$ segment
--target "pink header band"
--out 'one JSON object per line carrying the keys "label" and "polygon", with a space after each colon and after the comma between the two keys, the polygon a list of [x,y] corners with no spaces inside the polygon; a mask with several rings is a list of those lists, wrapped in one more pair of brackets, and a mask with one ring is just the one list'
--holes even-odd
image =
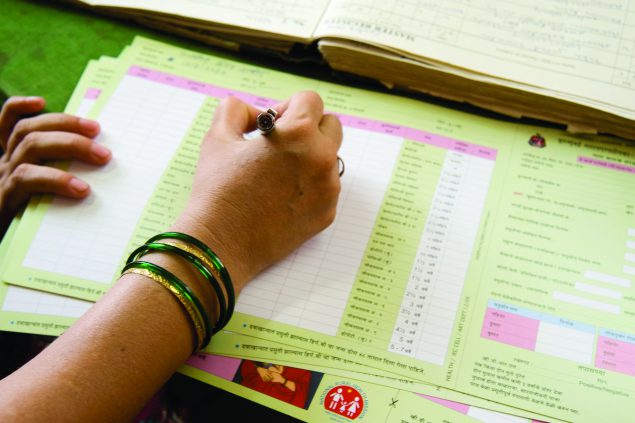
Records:
{"label": "pink header band", "polygon": [[101,90],[96,88],[88,88],[85,94],[85,99],[94,100],[95,100],[100,96],[101,92]]}
{"label": "pink header band", "polygon": [[633,376],[635,376],[635,344],[599,335],[596,349],[595,366],[597,367]]}
{"label": "pink header band", "polygon": [[[344,126],[395,136],[481,158],[491,160],[496,160],[497,150],[490,148],[460,141],[419,130],[394,124],[348,115],[336,114]],[[234,96],[245,102],[260,108],[266,108],[274,106],[278,101],[246,93],[186,79],[181,77],[137,66],[131,66],[128,71],[128,75],[143,78],[155,82],[203,94],[211,97],[222,98],[229,96]]]}

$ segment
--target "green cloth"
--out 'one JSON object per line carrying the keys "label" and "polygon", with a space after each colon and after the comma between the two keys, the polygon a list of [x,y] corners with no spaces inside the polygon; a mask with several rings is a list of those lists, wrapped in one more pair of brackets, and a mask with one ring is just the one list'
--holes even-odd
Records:
{"label": "green cloth", "polygon": [[220,53],[209,47],[140,26],[131,21],[119,20],[66,4],[52,1],[18,0],[0,0],[0,89],[6,96],[17,95],[37,95],[45,97],[47,102],[47,111],[62,111],[89,60],[98,58],[103,55],[116,57],[133,39],[137,34],[196,50],[216,54]]}

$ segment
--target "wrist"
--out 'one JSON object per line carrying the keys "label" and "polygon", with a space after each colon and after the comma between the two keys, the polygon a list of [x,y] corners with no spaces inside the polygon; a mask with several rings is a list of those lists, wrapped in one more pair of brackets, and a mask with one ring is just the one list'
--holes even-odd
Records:
{"label": "wrist", "polygon": [[202,220],[187,212],[181,215],[177,220],[168,230],[175,231],[184,233],[198,239],[209,247],[216,254],[230,274],[236,295],[237,295],[250,278],[248,268],[241,259],[244,255],[234,241],[232,236],[224,231],[220,223],[216,229],[210,229],[207,225],[201,224]]}

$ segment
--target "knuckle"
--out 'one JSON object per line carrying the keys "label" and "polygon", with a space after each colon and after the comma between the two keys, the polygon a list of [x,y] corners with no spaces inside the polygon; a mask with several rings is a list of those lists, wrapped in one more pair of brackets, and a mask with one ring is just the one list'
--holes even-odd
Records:
{"label": "knuckle", "polygon": [[329,226],[335,221],[336,215],[336,207],[328,207],[322,214],[320,222],[321,228],[325,228]]}
{"label": "knuckle", "polygon": [[303,90],[298,93],[298,95],[303,97],[303,99],[312,102],[322,103],[322,99],[320,95],[315,91],[311,90]]}
{"label": "knuckle", "polygon": [[337,199],[341,193],[342,186],[340,181],[339,177],[338,177],[335,184],[334,184],[335,186],[333,190],[334,196]]}
{"label": "knuckle", "polygon": [[330,226],[333,222],[335,220],[338,200],[341,188],[339,178],[336,180],[329,176],[325,176],[321,181],[322,181],[319,188],[319,193],[316,200],[318,204],[323,205],[319,221],[323,228]]}
{"label": "knuckle", "polygon": [[328,183],[330,183],[331,178],[333,170],[333,163],[329,162],[325,160],[320,160],[319,162],[315,163],[315,171],[319,174],[322,179]]}
{"label": "knuckle", "polygon": [[15,97],[10,97],[5,101],[0,109],[0,116],[1,116],[8,112],[8,110],[10,110],[12,102],[12,99]]}
{"label": "knuckle", "polygon": [[323,177],[328,178],[333,170],[334,162],[329,155],[322,154],[314,158],[314,164],[316,171],[320,173]]}
{"label": "knuckle", "polygon": [[86,138],[79,135],[73,134],[70,138],[68,142],[68,146],[71,151],[79,152],[80,151],[87,150],[89,144],[87,139]]}
{"label": "knuckle", "polygon": [[288,132],[292,139],[299,140],[303,140],[307,139],[314,134],[317,130],[315,123],[308,114],[304,113],[297,116],[294,120],[287,128]]}
{"label": "knuckle", "polygon": [[30,171],[31,165],[27,163],[21,163],[17,165],[11,174],[9,180],[9,185],[13,188],[20,186],[22,182],[26,179],[28,174]]}
{"label": "knuckle", "polygon": [[20,119],[16,124],[13,132],[15,136],[19,138],[22,138],[27,135],[30,131],[30,119]]}
{"label": "knuckle", "polygon": [[326,212],[325,222],[327,226],[329,226],[335,221],[336,215],[336,209],[335,207],[331,207],[327,213]]}
{"label": "knuckle", "polygon": [[21,143],[22,148],[28,151],[33,151],[37,149],[38,141],[38,133],[36,132],[27,132],[23,137]]}
{"label": "knuckle", "polygon": [[60,127],[77,126],[79,123],[79,118],[67,114],[63,114],[55,114],[51,116],[52,120],[52,124],[56,127]]}
{"label": "knuckle", "polygon": [[71,175],[65,172],[56,172],[51,175],[50,179],[53,184],[52,185],[57,187],[61,187],[67,184],[70,180],[72,178]]}
{"label": "knuckle", "polygon": [[14,96],[10,96],[4,103],[1,109],[0,113],[4,113],[8,112],[13,108],[19,104],[21,100],[21,97]]}
{"label": "knuckle", "polygon": [[230,109],[235,107],[242,103],[239,99],[234,96],[226,96],[226,97],[222,99],[219,106],[223,108],[230,108]]}

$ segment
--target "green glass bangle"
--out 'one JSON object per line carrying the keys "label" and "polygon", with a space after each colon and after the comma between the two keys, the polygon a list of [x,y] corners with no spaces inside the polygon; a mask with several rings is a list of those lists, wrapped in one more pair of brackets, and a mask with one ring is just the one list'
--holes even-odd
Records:
{"label": "green glass bangle", "polygon": [[181,240],[189,243],[195,246],[200,250],[205,253],[213,264],[215,268],[219,273],[227,294],[228,311],[227,320],[228,322],[234,312],[235,304],[235,293],[232,281],[228,271],[216,254],[205,244],[192,236],[179,232],[164,232],[149,239],[147,242],[151,243],[161,239],[170,238]]}
{"label": "green glass bangle", "polygon": [[[187,285],[186,285],[178,278],[170,272],[163,268],[153,263],[142,261],[133,261],[127,263],[123,269],[122,274],[128,270],[134,268],[143,269],[149,271],[162,277],[169,282],[172,287],[174,288],[193,305],[198,315],[202,320],[206,336],[204,339],[208,339],[210,332],[210,322],[207,314],[200,301]],[[195,337],[195,341],[194,352],[206,344],[201,343],[201,341],[196,334]],[[195,325],[197,323],[191,322]]]}
{"label": "green glass bangle", "polygon": [[159,251],[171,253],[181,256],[191,262],[197,269],[211,284],[219,300],[219,319],[211,333],[208,333],[203,344],[204,348],[208,344],[211,336],[219,331],[226,323],[225,319],[228,319],[226,302],[221,288],[217,280],[207,268],[196,256],[189,252],[175,246],[162,243],[150,242],[135,250],[136,254],[134,259],[146,254],[149,251]]}

